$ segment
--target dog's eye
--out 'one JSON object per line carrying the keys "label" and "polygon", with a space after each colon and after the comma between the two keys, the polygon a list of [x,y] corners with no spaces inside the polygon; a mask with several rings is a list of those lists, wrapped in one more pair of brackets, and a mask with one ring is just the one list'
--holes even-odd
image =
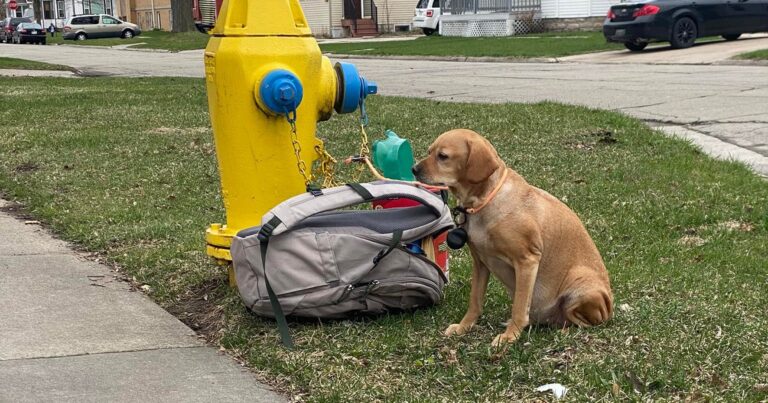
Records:
{"label": "dog's eye", "polygon": [[439,152],[437,156],[438,159],[442,161],[446,160],[450,157],[448,155],[442,152]]}

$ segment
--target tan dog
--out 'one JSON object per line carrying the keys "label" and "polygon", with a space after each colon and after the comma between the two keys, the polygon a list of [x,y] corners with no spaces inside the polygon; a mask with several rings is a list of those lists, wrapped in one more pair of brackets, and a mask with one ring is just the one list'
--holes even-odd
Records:
{"label": "tan dog", "polygon": [[577,215],[563,203],[545,191],[530,185],[512,169],[508,168],[488,141],[473,131],[459,129],[445,132],[429,148],[429,155],[414,165],[413,170],[418,180],[426,183],[447,185],[462,207],[469,209],[464,226],[469,236],[469,245],[473,261],[469,307],[459,324],[451,324],[444,332],[446,336],[463,334],[472,328],[481,313],[490,273],[494,274],[508,289],[513,300],[511,316],[505,332],[495,338],[492,345],[515,341],[527,325],[535,323],[563,326],[574,324],[580,326],[598,325],[612,317],[613,299],[607,272],[599,252]]}

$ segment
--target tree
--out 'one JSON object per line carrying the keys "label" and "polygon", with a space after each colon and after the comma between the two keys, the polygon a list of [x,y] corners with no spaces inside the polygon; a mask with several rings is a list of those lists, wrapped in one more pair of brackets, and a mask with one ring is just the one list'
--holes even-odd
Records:
{"label": "tree", "polygon": [[172,32],[183,32],[194,31],[195,29],[194,23],[192,15],[193,1],[191,0],[171,0]]}
{"label": "tree", "polygon": [[40,21],[42,24],[42,20],[44,16],[42,1],[43,0],[33,0],[33,5],[34,19]]}

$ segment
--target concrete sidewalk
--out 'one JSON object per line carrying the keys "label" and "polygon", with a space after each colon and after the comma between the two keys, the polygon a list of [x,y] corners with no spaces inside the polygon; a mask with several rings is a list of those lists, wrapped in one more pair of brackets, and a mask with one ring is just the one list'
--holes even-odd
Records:
{"label": "concrete sidewalk", "polygon": [[256,381],[254,375],[214,348],[202,343],[193,331],[139,292],[134,291],[107,267],[86,260],[34,223],[25,223],[1,211],[8,204],[0,199],[0,344],[0,402],[55,401],[97,402],[152,402],[156,401],[191,402],[225,401],[280,402],[286,400]]}

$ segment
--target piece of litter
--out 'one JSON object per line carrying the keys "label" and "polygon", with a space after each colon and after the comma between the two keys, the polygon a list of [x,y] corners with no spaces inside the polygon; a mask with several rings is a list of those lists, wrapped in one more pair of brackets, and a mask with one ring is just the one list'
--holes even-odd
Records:
{"label": "piece of litter", "polygon": [[632,310],[631,306],[628,304],[624,303],[620,305],[619,304],[619,309],[623,312],[627,312]]}
{"label": "piece of litter", "polygon": [[152,289],[148,284],[147,286],[146,284],[141,286],[141,289],[146,292],[149,293],[153,290]]}
{"label": "piece of litter", "polygon": [[548,384],[540,386],[535,391],[542,392],[551,391],[555,398],[559,399],[566,395],[568,388],[558,383],[554,383],[552,384]]}
{"label": "piece of litter", "polygon": [[29,225],[35,225],[40,224],[40,222],[36,220],[27,220],[29,221],[25,221],[24,224]]}

